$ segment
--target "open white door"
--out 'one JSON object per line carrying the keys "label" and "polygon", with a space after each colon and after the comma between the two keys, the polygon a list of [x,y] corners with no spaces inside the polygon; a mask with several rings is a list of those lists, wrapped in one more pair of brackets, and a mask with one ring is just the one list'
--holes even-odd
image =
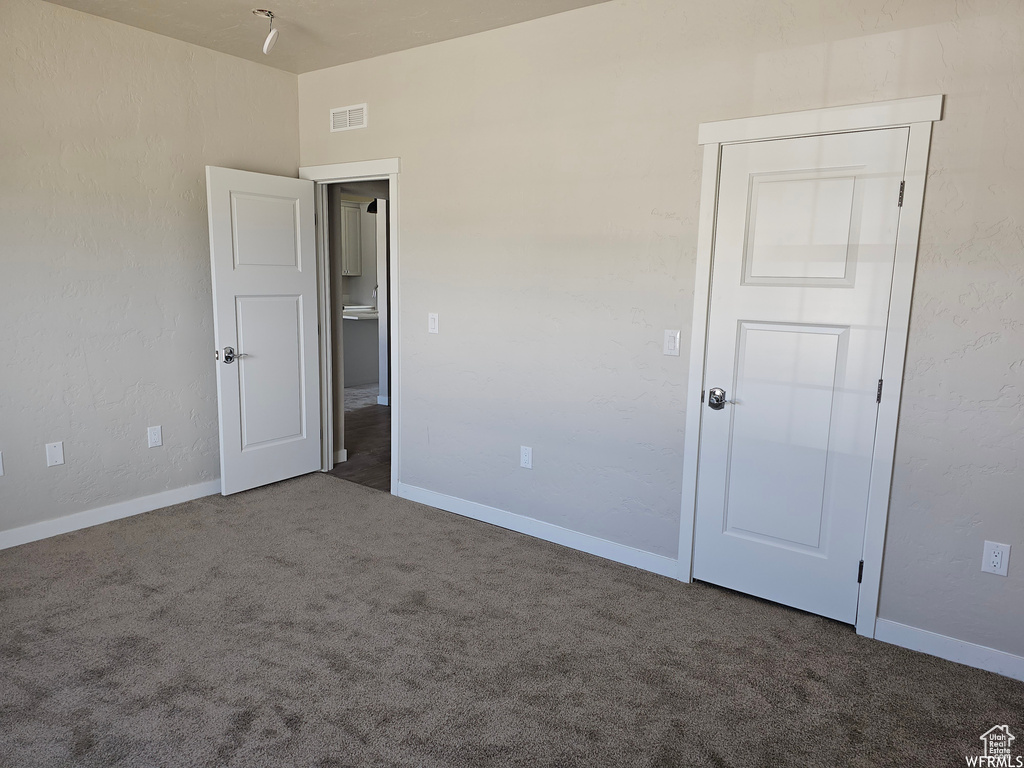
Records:
{"label": "open white door", "polygon": [[314,471],[321,468],[317,286],[313,181],[207,166],[207,178],[219,415],[222,494],[226,495]]}

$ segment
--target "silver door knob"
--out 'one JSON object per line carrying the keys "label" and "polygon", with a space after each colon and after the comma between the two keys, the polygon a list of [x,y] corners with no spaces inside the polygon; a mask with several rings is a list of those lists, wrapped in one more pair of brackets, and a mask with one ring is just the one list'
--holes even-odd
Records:
{"label": "silver door knob", "polygon": [[727,403],[732,403],[735,401],[730,401],[726,399],[726,392],[724,389],[715,387],[709,390],[708,395],[708,404],[711,409],[716,410],[722,410]]}
{"label": "silver door knob", "polygon": [[234,347],[228,346],[224,348],[223,355],[223,362],[226,364],[231,364],[237,359],[248,357],[248,354],[244,353],[236,353]]}

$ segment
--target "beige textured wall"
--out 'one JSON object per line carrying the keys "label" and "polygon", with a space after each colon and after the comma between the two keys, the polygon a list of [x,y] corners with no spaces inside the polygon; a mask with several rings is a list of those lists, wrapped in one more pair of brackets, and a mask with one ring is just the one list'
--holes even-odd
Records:
{"label": "beige textured wall", "polygon": [[[219,463],[204,165],[208,164],[295,175],[298,154],[297,83],[293,75],[36,0],[4,0],[0,5],[0,246],[0,366],[0,442],[6,475],[0,479],[0,531],[218,477]],[[67,464],[47,469],[42,445],[63,439]],[[146,426],[163,425],[163,448],[146,449]]]}
{"label": "beige textured wall", "polygon": [[[700,166],[695,130],[702,121],[937,93],[947,94],[946,119],[935,126],[883,584],[882,617],[1024,655],[1024,497],[1022,395],[1024,320],[1024,90],[1024,6],[1016,0],[738,0],[726,3],[683,3],[673,0],[618,0],[496,31],[299,76],[302,165],[401,156],[401,342],[402,348],[401,480],[668,556],[677,551],[687,359],[661,356],[662,329],[690,330]],[[329,134],[327,109],[365,101],[371,106],[368,130]],[[979,573],[983,539],[1014,544],[1009,579]],[[518,445],[534,446],[535,470],[518,469]],[[426,314],[439,312],[441,334],[426,335]]]}

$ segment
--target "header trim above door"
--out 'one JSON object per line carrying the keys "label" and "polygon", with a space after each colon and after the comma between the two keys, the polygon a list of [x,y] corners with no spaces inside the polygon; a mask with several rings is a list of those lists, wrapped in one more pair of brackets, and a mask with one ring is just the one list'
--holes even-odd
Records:
{"label": "header trim above door", "polygon": [[702,145],[752,141],[800,136],[904,126],[942,120],[943,95],[927,96],[854,105],[701,123],[698,129],[698,144]]}
{"label": "header trim above door", "polygon": [[312,166],[304,166],[299,168],[299,178],[311,180],[324,183],[334,181],[353,181],[365,179],[377,179],[400,173],[400,158],[387,158],[382,159]]}

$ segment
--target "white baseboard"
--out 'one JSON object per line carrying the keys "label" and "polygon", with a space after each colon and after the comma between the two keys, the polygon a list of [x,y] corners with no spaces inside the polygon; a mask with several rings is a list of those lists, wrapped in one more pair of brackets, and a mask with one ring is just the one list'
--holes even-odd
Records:
{"label": "white baseboard", "polygon": [[389,396],[382,396],[378,395],[377,400],[378,405],[389,406]]}
{"label": "white baseboard", "polygon": [[457,514],[592,554],[600,557],[673,578],[677,578],[678,566],[677,560],[567,529],[559,526],[485,505],[402,483],[397,483],[394,495]]}
{"label": "white baseboard", "polygon": [[343,449],[334,451],[333,460],[335,464],[342,463],[347,461],[347,449]]}
{"label": "white baseboard", "polygon": [[987,647],[884,619],[879,618],[876,622],[874,638],[878,640],[973,667],[993,672],[1018,680],[1024,681],[1024,657]]}
{"label": "white baseboard", "polygon": [[221,492],[221,483],[219,479],[128,500],[93,509],[0,532],[0,550],[78,530],[147,512]]}

